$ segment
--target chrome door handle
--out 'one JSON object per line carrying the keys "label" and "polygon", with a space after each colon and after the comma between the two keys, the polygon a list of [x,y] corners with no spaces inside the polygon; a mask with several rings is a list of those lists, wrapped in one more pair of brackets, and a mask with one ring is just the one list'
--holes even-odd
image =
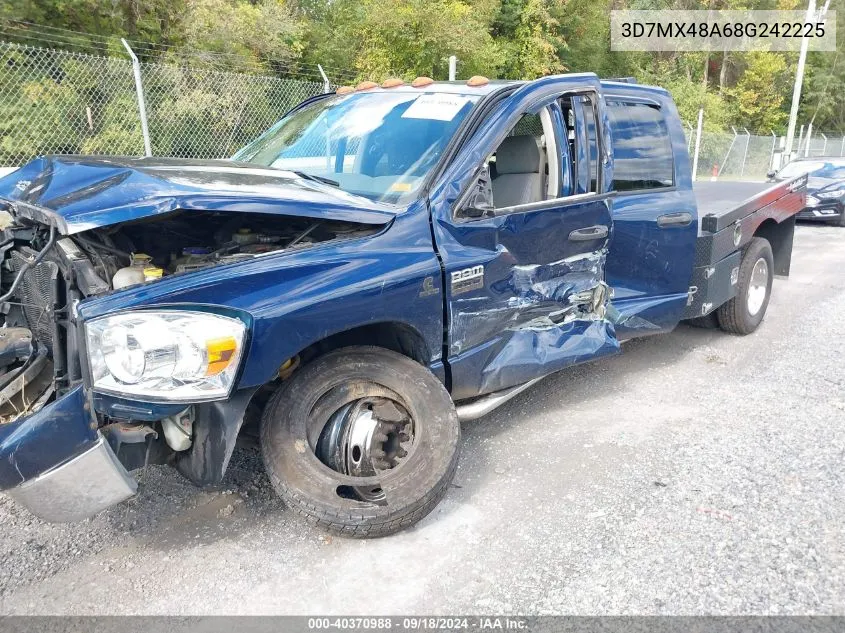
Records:
{"label": "chrome door handle", "polygon": [[588,241],[600,239],[607,237],[609,230],[607,226],[603,225],[597,225],[574,230],[569,235],[569,241]]}
{"label": "chrome door handle", "polygon": [[657,221],[657,226],[663,228],[673,226],[688,226],[692,221],[692,214],[688,212],[679,212],[677,213],[671,213],[658,216]]}

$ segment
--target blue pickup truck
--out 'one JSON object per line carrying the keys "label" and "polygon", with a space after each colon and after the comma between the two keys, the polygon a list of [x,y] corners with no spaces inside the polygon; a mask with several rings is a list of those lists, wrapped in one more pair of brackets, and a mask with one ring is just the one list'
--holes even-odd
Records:
{"label": "blue pickup truck", "polygon": [[457,469],[461,421],[482,416],[544,376],[579,363],[618,354],[625,339],[669,332],[683,320],[744,335],[756,330],[766,312],[774,276],[789,274],[795,215],[804,205],[806,175],[779,184],[707,183],[694,190],[682,124],[670,95],[662,89],[574,73],[524,82],[494,82],[478,76],[466,82],[367,82],[306,100],[230,160],[57,156],[41,157],[0,180],[0,272],[0,488],[45,521],[79,521],[136,493],[133,469],[167,462],[198,486],[220,484],[241,430],[256,429],[270,481],[289,507],[319,526],[353,538],[386,535],[416,523],[443,498]]}

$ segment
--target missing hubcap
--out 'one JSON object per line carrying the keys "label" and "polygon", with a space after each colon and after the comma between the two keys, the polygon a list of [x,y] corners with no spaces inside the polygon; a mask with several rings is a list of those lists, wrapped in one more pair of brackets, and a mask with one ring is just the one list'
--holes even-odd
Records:
{"label": "missing hubcap", "polygon": [[[387,398],[363,398],[343,406],[331,416],[320,434],[316,449],[316,456],[328,467],[340,473],[354,477],[372,477],[400,466],[410,453],[414,438],[414,424],[404,407]],[[381,487],[362,487],[338,486],[339,496],[358,498],[365,501],[385,502],[385,494]]]}

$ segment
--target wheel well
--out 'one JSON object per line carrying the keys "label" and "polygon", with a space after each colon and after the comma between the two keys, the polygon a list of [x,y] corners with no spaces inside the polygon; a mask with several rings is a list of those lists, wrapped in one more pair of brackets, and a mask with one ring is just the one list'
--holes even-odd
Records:
{"label": "wheel well", "polygon": [[363,345],[371,345],[385,348],[404,355],[426,366],[430,360],[430,353],[423,337],[417,330],[405,324],[396,322],[383,322],[372,324],[364,325],[332,335],[308,347],[300,353],[300,358],[303,363],[336,349],[343,347]]}
{"label": "wheel well", "polygon": [[775,275],[788,276],[790,270],[795,223],[795,215],[788,219],[779,223],[770,218],[761,223],[754,232],[754,236],[764,238],[769,242],[772,247]]}
{"label": "wheel well", "polygon": [[[430,353],[423,337],[416,329],[403,323],[393,322],[381,322],[354,328],[331,335],[309,346],[298,353],[299,365],[304,364],[333,350],[348,346],[371,345],[381,347],[400,353],[428,367],[430,361]],[[279,385],[278,378],[260,387],[254,395],[247,410],[241,430],[246,434],[257,437],[260,417],[270,398]]]}
{"label": "wheel well", "polygon": [[[399,322],[381,322],[357,327],[331,335],[309,346],[298,353],[299,361],[298,365],[304,364],[335,349],[352,346],[369,345],[381,347],[400,353],[427,367],[431,360],[430,352],[424,338],[415,328]],[[239,433],[258,438],[260,420],[263,412],[273,393],[278,389],[280,382],[278,378],[259,388],[252,396],[245,414]]]}

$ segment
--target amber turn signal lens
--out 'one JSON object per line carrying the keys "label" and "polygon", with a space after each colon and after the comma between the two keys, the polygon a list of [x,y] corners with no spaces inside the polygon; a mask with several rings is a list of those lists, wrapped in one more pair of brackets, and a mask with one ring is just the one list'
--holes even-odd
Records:
{"label": "amber turn signal lens", "polygon": [[362,91],[367,90],[378,87],[378,83],[371,81],[363,81],[356,86],[356,91]]}
{"label": "amber turn signal lens", "polygon": [[389,78],[382,83],[382,88],[391,88],[400,86],[404,85],[404,81],[399,78]]}
{"label": "amber turn signal lens", "polygon": [[351,86],[342,86],[338,88],[337,87],[336,94],[339,95],[343,95],[348,94],[354,92],[355,88]]}
{"label": "amber turn signal lens", "polygon": [[489,79],[486,77],[477,75],[472,77],[467,81],[467,85],[472,87],[476,87],[485,85],[489,83]]}
{"label": "amber turn signal lens", "polygon": [[206,343],[206,348],[208,361],[208,365],[206,375],[211,376],[221,373],[229,364],[233,358],[237,347],[237,343],[234,337],[223,337],[219,338],[209,339]]}
{"label": "amber turn signal lens", "polygon": [[412,83],[411,82],[412,87],[419,88],[428,86],[434,83],[434,81],[431,77],[421,76],[414,79]]}

